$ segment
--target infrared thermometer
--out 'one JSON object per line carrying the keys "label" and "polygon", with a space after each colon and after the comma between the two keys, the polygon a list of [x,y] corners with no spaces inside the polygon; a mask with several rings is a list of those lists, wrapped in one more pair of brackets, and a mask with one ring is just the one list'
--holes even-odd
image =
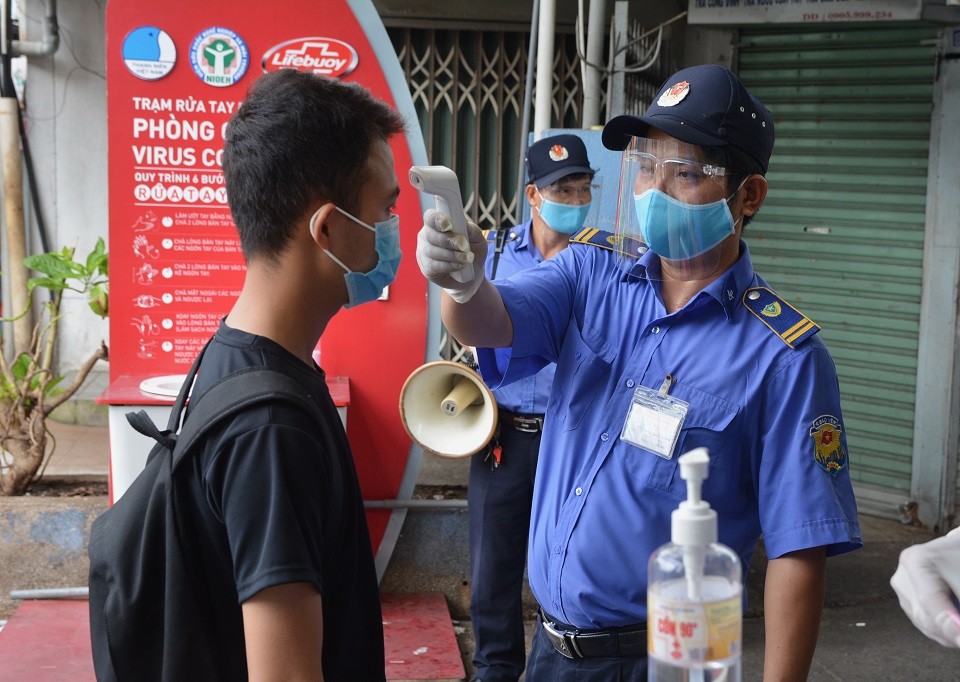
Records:
{"label": "infrared thermometer", "polygon": [[[463,235],[469,240],[469,236],[461,196],[458,179],[454,171],[442,165],[432,166],[411,166],[409,173],[409,178],[411,183],[418,191],[434,195],[437,210],[450,219],[455,233]],[[474,279],[473,263],[467,263],[460,270],[450,273],[456,280],[466,284]]]}

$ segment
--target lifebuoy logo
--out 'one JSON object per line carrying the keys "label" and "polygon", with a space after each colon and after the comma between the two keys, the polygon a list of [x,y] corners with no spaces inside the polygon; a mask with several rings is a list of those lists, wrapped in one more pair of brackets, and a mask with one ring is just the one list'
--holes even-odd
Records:
{"label": "lifebuoy logo", "polygon": [[353,71],[358,63],[358,54],[352,46],[340,40],[324,37],[305,37],[283,42],[269,49],[262,58],[262,66],[264,73],[286,68],[290,68],[335,78],[343,76]]}

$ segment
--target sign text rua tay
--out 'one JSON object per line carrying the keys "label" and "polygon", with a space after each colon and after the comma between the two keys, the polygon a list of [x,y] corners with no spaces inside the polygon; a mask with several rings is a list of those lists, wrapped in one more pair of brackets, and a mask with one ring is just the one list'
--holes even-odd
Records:
{"label": "sign text rua tay", "polygon": [[336,39],[324,37],[305,37],[287,41],[274,46],[265,53],[262,59],[263,72],[275,71],[284,68],[290,68],[335,78],[343,76],[353,71],[358,63],[358,55],[355,49],[347,43]]}

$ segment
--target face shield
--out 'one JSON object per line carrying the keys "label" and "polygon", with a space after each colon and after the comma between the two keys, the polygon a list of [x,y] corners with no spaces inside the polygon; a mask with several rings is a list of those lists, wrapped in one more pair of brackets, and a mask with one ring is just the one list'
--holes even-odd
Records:
{"label": "face shield", "polygon": [[638,259],[649,250],[659,256],[659,268],[646,268],[646,277],[668,277],[688,281],[707,278],[717,270],[720,256],[719,245],[734,232],[735,223],[728,205],[727,182],[728,172],[720,162],[706,158],[705,148],[673,139],[665,140],[632,137],[622,156],[616,231],[620,267],[626,272],[635,273]]}

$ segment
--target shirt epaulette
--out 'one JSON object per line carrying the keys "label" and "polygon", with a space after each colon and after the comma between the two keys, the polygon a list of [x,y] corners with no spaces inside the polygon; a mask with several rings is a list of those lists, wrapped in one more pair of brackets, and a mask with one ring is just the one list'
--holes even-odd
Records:
{"label": "shirt epaulette", "polygon": [[639,254],[644,252],[646,248],[644,244],[638,240],[628,237],[617,236],[613,233],[604,231],[597,228],[584,228],[570,239],[570,244],[583,244],[595,246],[608,250],[615,250],[620,242],[626,242],[626,246],[630,247],[630,252]]}
{"label": "shirt epaulette", "polygon": [[614,250],[616,243],[616,236],[612,233],[600,230],[597,228],[584,228],[570,239],[570,244],[586,244],[600,247],[609,250]]}
{"label": "shirt epaulette", "polygon": [[819,326],[768,288],[762,287],[755,287],[746,290],[743,295],[742,300],[745,307],[778,336],[792,349],[820,331]]}
{"label": "shirt epaulette", "polygon": [[[482,232],[486,241],[495,241],[498,229],[494,228],[483,229]],[[510,228],[506,237],[505,242],[513,241],[517,239],[518,235],[515,228]]]}

